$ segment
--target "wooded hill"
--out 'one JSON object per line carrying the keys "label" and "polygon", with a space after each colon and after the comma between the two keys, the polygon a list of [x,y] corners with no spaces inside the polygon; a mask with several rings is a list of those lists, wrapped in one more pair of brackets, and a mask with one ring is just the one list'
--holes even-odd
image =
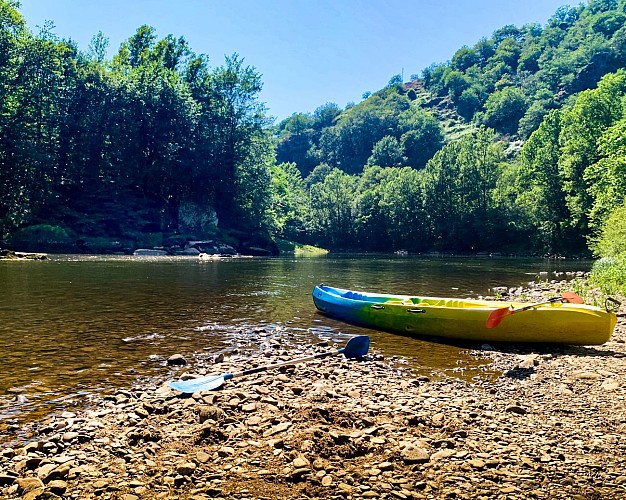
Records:
{"label": "wooded hill", "polygon": [[98,33],[84,53],[72,41],[59,40],[48,26],[35,36],[27,30],[16,0],[0,0],[0,235],[14,247],[31,244],[86,251],[111,251],[143,246],[159,246],[186,239],[231,236],[238,241],[276,237],[342,250],[492,252],[583,254],[601,237],[611,215],[624,204],[626,155],[626,0],[599,0],[559,9],[545,25],[507,26],[451,55],[450,61],[431,65],[406,84],[396,75],[384,89],[363,96],[362,102],[342,108],[329,102],[312,113],[297,113],[273,127],[257,97],[263,81],[237,54],[212,67],[207,56],[194,54],[183,37],[158,38],[153,28],[143,26],[121,46],[111,60],[106,59],[107,37]]}
{"label": "wooded hill", "polygon": [[404,248],[411,250],[493,251],[497,250],[563,254],[584,253],[594,236],[600,233],[606,216],[625,200],[620,168],[624,150],[624,65],[626,61],[626,3],[622,0],[601,0],[559,9],[545,25],[505,26],[470,47],[461,47],[448,62],[431,65],[404,85],[398,74],[386,87],[343,111],[328,103],[311,114],[294,114],[276,127],[278,162],[292,162],[304,176],[312,199],[310,216],[313,233],[322,244],[373,249]]}

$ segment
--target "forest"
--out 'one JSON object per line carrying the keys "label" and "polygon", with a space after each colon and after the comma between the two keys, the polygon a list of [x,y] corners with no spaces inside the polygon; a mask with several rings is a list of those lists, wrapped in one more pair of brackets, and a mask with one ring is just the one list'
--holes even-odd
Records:
{"label": "forest", "polygon": [[384,89],[364,93],[361,101],[344,107],[324,102],[312,113],[296,113],[276,125],[259,99],[262,77],[236,53],[214,67],[206,54],[196,55],[182,35],[160,38],[152,27],[142,26],[107,60],[108,39],[98,32],[84,53],[70,40],[59,40],[49,25],[35,35],[28,31],[16,0],[0,0],[0,238],[15,248],[31,243],[99,253],[141,246],[161,246],[180,238],[226,237],[270,242],[279,239],[320,246],[335,251],[495,253],[538,255],[617,256],[626,244],[626,66],[626,0],[597,0],[558,9],[545,25],[505,26],[469,47],[460,47],[447,62],[433,64],[403,83],[401,75],[392,76]]}

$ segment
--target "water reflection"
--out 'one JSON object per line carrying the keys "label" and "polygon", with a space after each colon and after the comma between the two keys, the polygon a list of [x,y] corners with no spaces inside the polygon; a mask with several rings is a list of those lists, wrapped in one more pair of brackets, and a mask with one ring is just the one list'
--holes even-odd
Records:
{"label": "water reflection", "polygon": [[[279,325],[281,337],[306,342],[341,334],[371,334],[373,346],[388,356],[409,356],[412,364],[425,372],[477,366],[463,348],[368,330],[344,324],[317,314],[310,297],[313,286],[321,282],[349,288],[394,293],[465,297],[487,294],[493,286],[515,286],[540,278],[553,277],[553,273],[588,269],[589,262],[506,259],[439,259],[355,256],[309,258],[251,259],[200,262],[192,258],[157,258],[56,256],[47,261],[18,262],[0,261],[0,348],[3,354],[3,368],[0,380],[0,423],[33,416],[49,410],[46,403],[63,406],[69,396],[79,398],[86,393],[130,384],[139,375],[168,373],[159,361],[173,354],[199,351],[216,352],[228,348],[236,331],[261,325]],[[251,336],[251,344],[259,340]]]}

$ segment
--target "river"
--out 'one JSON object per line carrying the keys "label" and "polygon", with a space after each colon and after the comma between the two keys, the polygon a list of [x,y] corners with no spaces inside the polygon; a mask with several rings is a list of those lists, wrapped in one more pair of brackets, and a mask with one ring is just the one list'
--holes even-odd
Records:
{"label": "river", "polygon": [[[232,347],[235,331],[276,331],[278,340],[287,338],[306,343],[321,339],[345,340],[345,334],[370,333],[373,345],[386,356],[407,355],[410,363],[426,374],[436,371],[473,372],[479,365],[463,348],[358,328],[324,317],[315,311],[310,295],[314,285],[322,282],[346,288],[418,295],[472,297],[489,294],[494,286],[519,286],[530,281],[555,279],[555,274],[589,269],[590,261],[489,258],[431,258],[384,256],[328,256],[309,258],[235,259],[203,262],[191,257],[52,256],[46,261],[0,261],[0,346],[2,357],[0,384],[0,442],[9,440],[22,423],[79,404],[84,395],[132,385],[140,376],[163,376],[169,372],[163,360],[175,353],[186,355],[196,352],[219,353]],[[251,332],[249,343],[260,342]]]}

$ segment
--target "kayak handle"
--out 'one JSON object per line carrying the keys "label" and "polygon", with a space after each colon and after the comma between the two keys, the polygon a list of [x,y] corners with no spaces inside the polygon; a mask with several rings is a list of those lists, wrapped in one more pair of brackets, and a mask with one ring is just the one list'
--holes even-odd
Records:
{"label": "kayak handle", "polygon": [[407,309],[407,312],[412,313],[426,313],[426,310],[422,309]]}
{"label": "kayak handle", "polygon": [[379,305],[373,304],[375,305],[371,305],[371,309],[381,310],[386,308],[385,307],[381,305]]}

